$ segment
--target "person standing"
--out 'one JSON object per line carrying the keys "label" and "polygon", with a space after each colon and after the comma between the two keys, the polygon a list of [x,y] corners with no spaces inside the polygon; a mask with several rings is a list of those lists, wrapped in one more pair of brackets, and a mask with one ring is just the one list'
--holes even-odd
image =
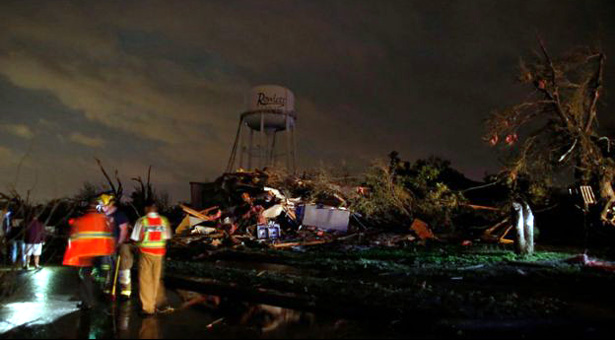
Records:
{"label": "person standing", "polygon": [[92,275],[94,263],[104,257],[112,256],[115,252],[116,247],[113,233],[105,215],[100,213],[96,209],[96,202],[92,202],[87,213],[71,222],[71,230],[69,242],[64,258],[63,265],[81,268],[79,269],[79,278],[80,296],[82,301],[79,307],[84,310],[90,310],[94,303],[94,279]]}
{"label": "person standing", "polygon": [[5,265],[8,264],[8,260],[10,252],[10,248],[8,235],[10,232],[10,227],[11,211],[7,208],[3,208],[1,212],[1,216],[0,225],[1,225],[0,232],[0,236],[1,244],[3,245],[3,249],[1,251]]}
{"label": "person standing", "polygon": [[[132,290],[131,272],[134,262],[134,253],[136,250],[133,245],[129,242],[129,235],[131,227],[128,217],[117,206],[115,196],[110,194],[104,194],[100,196],[99,202],[102,206],[102,208],[110,223],[116,239],[117,251],[118,257],[120,261],[119,273],[120,293],[124,299],[130,299]],[[114,274],[111,270],[107,281],[108,291],[113,284]],[[107,261],[112,263],[115,261]]]}
{"label": "person standing", "polygon": [[164,217],[158,214],[158,209],[155,201],[147,201],[145,209],[146,215],[137,221],[131,236],[131,239],[136,242],[140,251],[139,270],[139,282],[140,298],[142,306],[142,314],[145,316],[153,316],[157,311],[157,307],[160,306],[164,299],[164,289],[161,283],[164,257],[166,253],[166,242],[172,238],[172,232],[168,220]]}
{"label": "person standing", "polygon": [[45,227],[42,222],[39,221],[37,217],[34,217],[28,226],[26,232],[25,243],[25,250],[24,250],[26,258],[25,267],[28,270],[32,256],[34,259],[34,265],[35,269],[40,269],[40,256],[42,255],[42,251],[45,238]]}
{"label": "person standing", "polygon": [[7,235],[8,240],[10,245],[10,256],[12,264],[15,266],[19,263],[25,268],[26,264],[25,248],[24,239],[25,233],[24,231],[23,220],[17,219],[10,219],[8,223],[9,223],[9,231]]}
{"label": "person standing", "polygon": [[10,224],[9,222],[10,220],[10,212],[7,208],[3,208],[0,213],[0,219],[1,217],[0,224],[1,225],[0,232],[0,237],[5,237],[3,236],[7,235],[8,231],[7,229]]}

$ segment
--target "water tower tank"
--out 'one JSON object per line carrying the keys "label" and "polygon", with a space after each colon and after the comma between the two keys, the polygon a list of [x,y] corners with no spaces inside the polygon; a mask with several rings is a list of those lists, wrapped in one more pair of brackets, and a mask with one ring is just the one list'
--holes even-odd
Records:
{"label": "water tower tank", "polygon": [[246,110],[241,114],[237,132],[227,167],[227,173],[239,169],[250,169],[281,166],[285,163],[288,171],[294,173],[296,169],[296,143],[295,134],[297,115],[295,108],[295,96],[288,88],[276,85],[262,85],[251,88],[246,97]]}
{"label": "water tower tank", "polygon": [[294,94],[288,89],[284,87],[276,85],[261,85],[252,88],[249,92],[247,98],[247,110],[243,116],[244,121],[250,129],[257,131],[261,131],[261,126],[263,126],[265,131],[283,131],[289,128],[294,127],[296,118]]}

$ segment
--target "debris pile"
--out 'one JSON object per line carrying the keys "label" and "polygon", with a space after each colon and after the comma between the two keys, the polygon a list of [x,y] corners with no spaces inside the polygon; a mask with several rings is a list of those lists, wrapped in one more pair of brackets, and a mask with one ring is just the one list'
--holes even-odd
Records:
{"label": "debris pile", "polygon": [[361,195],[363,187],[344,187],[338,184],[329,183],[322,179],[310,179],[279,175],[265,171],[226,173],[215,182],[206,184],[192,183],[193,191],[193,207],[182,205],[184,217],[176,231],[175,246],[182,247],[198,245],[213,249],[228,247],[254,247],[278,249],[294,248],[335,243],[366,243],[378,246],[400,246],[417,241],[423,242],[436,238],[428,224],[416,218],[405,234],[389,233],[369,226],[360,214],[351,210],[348,203],[354,195]]}

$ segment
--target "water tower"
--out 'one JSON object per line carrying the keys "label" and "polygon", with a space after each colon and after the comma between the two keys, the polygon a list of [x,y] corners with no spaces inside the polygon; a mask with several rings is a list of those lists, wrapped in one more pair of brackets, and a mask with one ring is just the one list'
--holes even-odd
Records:
{"label": "water tower", "polygon": [[241,114],[236,136],[227,168],[227,172],[232,172],[240,168],[250,170],[256,168],[274,167],[284,165],[289,172],[294,173],[296,166],[296,154],[295,127],[297,116],[294,107],[294,95],[289,89],[275,85],[263,85],[252,88],[249,92],[247,98],[247,111]]}

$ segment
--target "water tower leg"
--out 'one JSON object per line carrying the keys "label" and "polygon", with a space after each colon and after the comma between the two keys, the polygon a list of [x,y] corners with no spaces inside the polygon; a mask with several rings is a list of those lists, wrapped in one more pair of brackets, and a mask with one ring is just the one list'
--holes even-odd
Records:
{"label": "water tower leg", "polygon": [[288,113],[285,115],[286,127],[285,131],[286,137],[286,151],[285,155],[286,161],[286,168],[289,173],[291,173],[292,172],[290,159],[291,159],[291,128],[289,122],[290,122]]}
{"label": "water tower leg", "polygon": [[264,138],[265,138],[265,142],[263,152],[264,158],[262,164],[262,166],[263,168],[269,166],[269,151],[270,141],[270,137],[269,135],[265,133]]}
{"label": "water tower leg", "polygon": [[292,131],[291,135],[292,141],[292,173],[295,174],[296,172],[296,143],[295,128],[293,127],[291,131]]}
{"label": "water tower leg", "polygon": [[238,137],[239,139],[239,149],[238,147],[239,153],[239,168],[243,169],[244,167],[243,161],[244,151],[245,151],[244,148],[243,142],[244,144],[243,138],[243,134],[241,130]]}
{"label": "water tower leg", "polygon": [[252,166],[253,148],[254,130],[250,129],[249,147],[248,150],[248,171],[252,171]]}
{"label": "water tower leg", "polygon": [[236,137],[234,141],[231,153],[227,166],[227,172],[230,172],[234,170],[233,168],[235,165],[236,156],[237,152],[238,144],[240,138],[242,123],[241,119],[237,130]]}
{"label": "water tower leg", "polygon": [[267,150],[266,146],[267,144],[265,130],[265,117],[264,113],[261,113],[261,117],[260,134],[261,135],[260,140],[260,153],[259,168],[263,169],[266,165],[266,154]]}
{"label": "water tower leg", "polygon": [[269,155],[270,155],[270,161],[269,163],[271,167],[275,167],[276,165],[276,157],[275,153],[276,145],[276,140],[277,132],[274,132],[272,135],[272,140],[271,147]]}

